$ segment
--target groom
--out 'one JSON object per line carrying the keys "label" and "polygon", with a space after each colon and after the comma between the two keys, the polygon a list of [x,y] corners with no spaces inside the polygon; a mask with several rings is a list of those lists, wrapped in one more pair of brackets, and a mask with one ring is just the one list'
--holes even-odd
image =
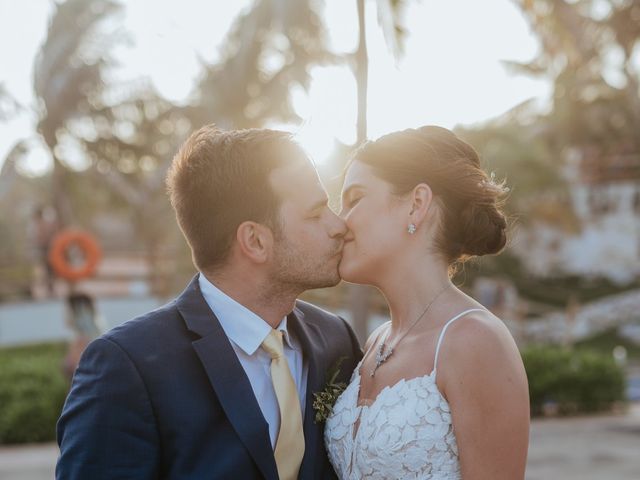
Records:
{"label": "groom", "polygon": [[297,479],[336,478],[324,448],[322,426],[314,423],[313,393],[324,390],[327,372],[344,356],[338,381],[346,381],[362,354],[352,331],[343,319],[295,298],[305,290],[336,285],[345,225],[327,206],[327,196],[310,161],[287,133],[269,130],[221,131],[209,125],[192,134],[176,155],[166,181],[180,227],[190,247],[198,273],[179,297],[162,307],[115,328],[89,345],[80,363],[57,427],[60,455],[55,473],[57,479]]}

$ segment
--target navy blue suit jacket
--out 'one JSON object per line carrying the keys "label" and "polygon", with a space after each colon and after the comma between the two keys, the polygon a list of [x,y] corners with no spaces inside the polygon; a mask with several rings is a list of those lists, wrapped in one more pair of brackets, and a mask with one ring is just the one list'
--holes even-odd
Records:
{"label": "navy blue suit jacket", "polygon": [[[74,375],[73,384],[57,426],[58,441],[61,453],[56,468],[56,479],[140,479],[260,479],[277,480],[278,476],[266,421],[262,415],[248,379],[226,335],[202,296],[196,277],[176,300],[152,312],[122,324],[91,343],[86,350]],[[322,425],[314,424],[313,393],[324,389],[327,373],[340,357],[346,357],[338,380],[347,382],[362,354],[353,332],[343,319],[299,300],[287,323],[299,339],[309,369],[304,423],[305,451],[299,479],[334,479],[335,474],[328,460],[324,446]]]}

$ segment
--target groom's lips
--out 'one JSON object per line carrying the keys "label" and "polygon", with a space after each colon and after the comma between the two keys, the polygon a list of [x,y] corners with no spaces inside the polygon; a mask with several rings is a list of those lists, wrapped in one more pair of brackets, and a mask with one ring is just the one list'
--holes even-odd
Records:
{"label": "groom's lips", "polygon": [[344,239],[343,242],[341,252],[342,258],[344,255],[345,250],[347,246],[347,245],[351,243],[352,240],[348,240]]}
{"label": "groom's lips", "polygon": [[331,257],[331,258],[335,258],[336,257],[340,258],[342,257],[344,244],[341,244],[339,248],[336,251]]}

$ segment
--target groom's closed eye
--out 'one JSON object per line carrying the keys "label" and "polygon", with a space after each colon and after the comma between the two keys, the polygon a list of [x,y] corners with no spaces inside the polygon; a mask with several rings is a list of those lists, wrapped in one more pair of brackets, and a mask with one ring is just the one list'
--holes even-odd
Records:
{"label": "groom's closed eye", "polygon": [[325,210],[329,208],[328,203],[328,199],[325,199],[318,202],[311,208],[307,217],[309,219],[320,219]]}

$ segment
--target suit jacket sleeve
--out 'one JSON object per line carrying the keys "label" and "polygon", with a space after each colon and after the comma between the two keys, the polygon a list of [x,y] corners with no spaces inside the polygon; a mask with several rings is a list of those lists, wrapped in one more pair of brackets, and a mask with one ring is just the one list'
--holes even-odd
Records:
{"label": "suit jacket sleeve", "polygon": [[72,387],[57,426],[57,438],[61,453],[56,468],[56,478],[68,480],[78,479],[129,478],[144,479],[157,478],[159,465],[159,443],[157,429],[148,393],[139,372],[127,354],[117,343],[105,338],[99,338],[90,344],[84,353],[74,376]]}

